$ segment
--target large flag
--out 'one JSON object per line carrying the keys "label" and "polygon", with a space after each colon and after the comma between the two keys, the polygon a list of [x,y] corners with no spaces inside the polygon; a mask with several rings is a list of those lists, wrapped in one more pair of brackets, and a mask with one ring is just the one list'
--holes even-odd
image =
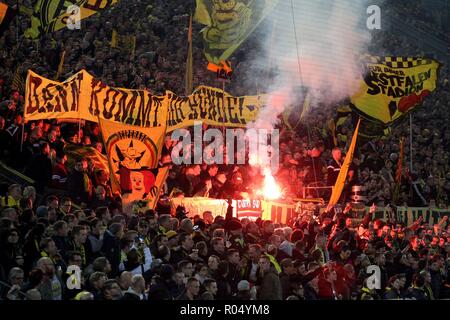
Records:
{"label": "large flag", "polygon": [[73,0],[69,1],[63,0],[38,0],[34,8],[31,23],[31,27],[24,34],[29,38],[36,39],[43,33],[49,33],[54,32],[75,24],[84,19],[102,10],[109,8],[118,2],[120,0]]}
{"label": "large flag", "polygon": [[2,36],[3,32],[8,28],[9,24],[15,16],[17,12],[10,7],[3,3],[0,3],[0,36]]}
{"label": "large flag", "polygon": [[397,166],[396,172],[395,185],[393,192],[393,203],[395,204],[398,198],[400,192],[401,182],[403,171],[404,148],[404,137],[402,137],[400,141],[400,148]]}
{"label": "large flag", "polygon": [[365,56],[362,61],[367,70],[367,74],[361,84],[359,91],[351,97],[351,107],[363,120],[361,128],[362,133],[367,136],[371,136],[384,135],[388,129],[399,121],[403,119],[406,114],[415,109],[423,100],[427,96],[436,89],[438,77],[439,62],[431,59],[408,57],[383,57]]}
{"label": "large flag", "polygon": [[185,95],[188,96],[193,92],[193,51],[192,40],[193,42],[192,35],[192,16],[190,16],[188,34],[188,52],[186,64],[185,83]]}
{"label": "large flag", "polygon": [[217,65],[222,61],[227,60],[232,54],[246,39],[273,8],[277,5],[278,0],[235,0],[231,1],[203,0],[196,0],[196,10],[194,20],[206,26],[202,31],[204,43],[205,53],[207,60]]}
{"label": "large flag", "polygon": [[339,200],[343,190],[347,176],[350,165],[352,161],[359,131],[360,122],[359,120],[354,132],[351,144],[348,150],[343,164],[341,168],[334,187],[332,193],[328,206],[328,210],[336,204],[337,204]]}
{"label": "large flag", "polygon": [[90,164],[94,169],[94,171],[98,171],[102,170],[109,174],[109,168],[107,159],[105,155],[100,152],[95,148],[88,146],[81,146],[73,144],[66,144],[64,147],[64,152],[67,156],[68,160],[67,167],[72,169],[75,165],[76,158],[83,158],[87,159]]}
{"label": "large flag", "polygon": [[168,173],[168,168],[157,168],[165,135],[165,127],[144,128],[123,124],[102,119],[99,119],[100,127],[105,145],[108,158],[111,177],[111,183],[113,192],[119,191],[122,195],[122,201],[125,207],[133,206],[137,201],[147,201],[149,207],[153,208],[156,203],[159,193]]}

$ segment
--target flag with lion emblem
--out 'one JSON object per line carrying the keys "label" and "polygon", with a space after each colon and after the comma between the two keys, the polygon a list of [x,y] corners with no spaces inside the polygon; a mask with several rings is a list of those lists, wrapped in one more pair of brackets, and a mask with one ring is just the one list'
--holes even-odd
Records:
{"label": "flag with lion emblem", "polygon": [[259,24],[275,6],[279,0],[197,0],[194,20],[197,22],[206,26],[201,32],[203,37],[206,57],[208,61],[217,65],[222,61],[227,60],[231,55],[246,39],[255,29]]}
{"label": "flag with lion emblem", "polygon": [[168,172],[167,168],[157,168],[159,159],[161,152],[165,134],[165,127],[144,128],[123,124],[102,119],[99,119],[100,127],[105,145],[108,158],[113,192],[118,191],[122,194],[122,201],[124,208],[129,208],[142,201],[147,203],[146,207],[153,208],[157,201],[162,186],[167,176]]}

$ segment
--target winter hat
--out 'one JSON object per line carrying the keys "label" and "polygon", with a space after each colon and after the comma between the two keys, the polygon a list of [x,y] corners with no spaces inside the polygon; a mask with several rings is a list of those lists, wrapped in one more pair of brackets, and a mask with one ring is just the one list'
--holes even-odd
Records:
{"label": "winter hat", "polygon": [[239,292],[240,291],[246,291],[250,290],[250,284],[249,282],[245,280],[241,280],[238,284],[237,287]]}
{"label": "winter hat", "polygon": [[39,206],[36,211],[36,216],[39,218],[43,218],[47,217],[48,213],[48,208],[45,206]]}

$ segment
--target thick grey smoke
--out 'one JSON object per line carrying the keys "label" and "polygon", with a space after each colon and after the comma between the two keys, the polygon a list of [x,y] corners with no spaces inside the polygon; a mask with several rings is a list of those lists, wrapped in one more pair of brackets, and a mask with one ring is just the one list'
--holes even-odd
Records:
{"label": "thick grey smoke", "polygon": [[[366,53],[370,42],[370,33],[366,26],[367,15],[366,10],[370,3],[366,0],[291,0],[280,0],[278,6],[268,18],[266,37],[261,40],[266,51],[259,63],[274,67],[274,73],[268,80],[268,84],[265,90],[270,96],[268,107],[264,109],[252,127],[269,129],[274,127],[278,117],[289,104],[298,105],[303,99],[299,95],[299,87],[308,87],[313,102],[312,107],[318,103],[331,104],[346,98],[357,90],[361,73],[357,60],[361,53]],[[295,18],[295,29],[293,18]]]}

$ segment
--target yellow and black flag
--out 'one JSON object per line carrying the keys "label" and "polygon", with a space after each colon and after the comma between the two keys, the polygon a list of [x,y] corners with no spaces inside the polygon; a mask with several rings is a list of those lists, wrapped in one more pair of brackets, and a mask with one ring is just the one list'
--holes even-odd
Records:
{"label": "yellow and black flag", "polygon": [[353,111],[363,118],[361,129],[361,136],[383,136],[389,128],[404,118],[404,116],[416,108],[428,96],[436,89],[440,64],[436,60],[423,58],[405,57],[386,57],[364,56],[363,61],[367,74],[361,82],[359,90],[351,98],[351,106]]}
{"label": "yellow and black flag", "polygon": [[34,8],[31,20],[31,27],[25,31],[26,38],[37,39],[41,34],[54,32],[62,29],[68,27],[71,29],[70,25],[75,25],[84,19],[102,10],[109,8],[118,2],[119,0],[45,0],[38,0]]}
{"label": "yellow and black flag", "polygon": [[222,61],[226,61],[232,54],[246,39],[255,29],[259,24],[275,6],[279,0],[235,0],[231,1],[217,0],[196,0],[196,10],[194,20],[199,23],[205,25],[205,28],[201,31],[204,42],[205,55],[208,61],[217,65]]}
{"label": "yellow and black flag", "polygon": [[15,10],[3,3],[0,3],[0,37],[3,33],[8,27],[10,23],[15,16],[16,14],[16,10]]}
{"label": "yellow and black flag", "polygon": [[124,207],[132,207],[137,201],[146,201],[149,208],[154,208],[158,199],[160,191],[168,173],[168,167],[157,169],[158,163],[161,153],[165,135],[166,127],[161,127],[145,128],[99,119],[99,123],[104,142],[109,163],[112,189],[121,193]]}

